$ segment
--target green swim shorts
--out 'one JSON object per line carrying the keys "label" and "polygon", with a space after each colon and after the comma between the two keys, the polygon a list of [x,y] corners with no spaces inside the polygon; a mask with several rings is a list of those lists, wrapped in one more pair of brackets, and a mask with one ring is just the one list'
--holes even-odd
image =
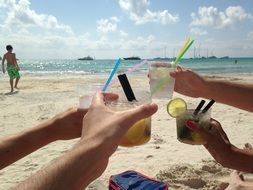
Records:
{"label": "green swim shorts", "polygon": [[13,65],[7,65],[7,71],[9,76],[11,80],[16,78],[20,78],[20,75],[18,69]]}

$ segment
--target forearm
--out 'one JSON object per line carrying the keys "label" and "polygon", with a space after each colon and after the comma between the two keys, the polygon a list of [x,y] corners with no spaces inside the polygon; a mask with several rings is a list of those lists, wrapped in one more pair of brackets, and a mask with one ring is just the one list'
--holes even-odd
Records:
{"label": "forearm", "polygon": [[87,186],[97,177],[101,174],[100,162],[102,162],[101,156],[99,156],[99,151],[100,153],[99,147],[93,146],[94,145],[85,144],[85,147],[76,146],[53,162],[53,164],[41,170],[29,178],[18,186],[16,190],[37,189],[41,189],[45,190],[54,189],[66,189],[79,190],[83,189]]}
{"label": "forearm", "polygon": [[248,150],[240,149],[236,147],[232,147],[232,152],[230,156],[229,156],[230,161],[227,163],[227,167],[240,171],[246,172],[253,173],[253,151]]}
{"label": "forearm", "polygon": [[7,138],[4,139],[0,141],[0,169],[1,169],[9,165],[27,155],[47,144],[53,141],[52,133],[49,132],[51,131],[47,131],[46,126],[51,124],[51,121],[47,121],[42,124],[38,125],[38,126],[14,136]]}
{"label": "forearm", "polygon": [[233,106],[247,111],[253,112],[253,85],[248,85],[232,83],[224,81],[206,81],[206,88],[207,88],[203,94],[202,93],[202,97],[209,99],[213,99],[218,102]]}

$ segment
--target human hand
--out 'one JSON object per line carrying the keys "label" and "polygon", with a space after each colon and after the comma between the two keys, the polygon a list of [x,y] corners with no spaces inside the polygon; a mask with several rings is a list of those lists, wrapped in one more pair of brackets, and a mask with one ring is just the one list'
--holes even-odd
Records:
{"label": "human hand", "polygon": [[84,144],[86,147],[88,143],[90,147],[91,145],[95,146],[100,148],[96,151],[99,156],[101,163],[104,163],[100,167],[101,169],[99,173],[103,172],[107,165],[107,161],[111,155],[115,152],[123,136],[130,127],[136,122],[141,119],[149,117],[155,113],[158,108],[156,104],[146,104],[135,108],[130,110],[117,112],[113,111],[105,105],[104,99],[115,100],[119,97],[115,94],[98,92],[93,98],[92,103],[87,113],[84,118],[83,123],[83,129],[80,144]]}
{"label": "human hand", "polygon": [[207,143],[203,145],[205,146],[205,147],[215,160],[224,166],[224,165],[228,165],[229,162],[230,164],[230,156],[232,153],[232,149],[233,145],[230,142],[226,134],[222,128],[220,123],[212,118],[211,123],[211,127],[210,129],[206,129],[202,127],[201,127],[195,122],[191,120],[186,121],[186,126],[195,132],[199,133],[205,141]]}
{"label": "human hand", "polygon": [[187,96],[194,97],[205,97],[203,94],[207,93],[207,88],[206,81],[200,76],[192,71],[188,69],[185,69],[179,66],[178,65],[175,71],[170,73],[171,77],[175,78],[175,85],[174,90],[179,93]]}
{"label": "human hand", "polygon": [[50,129],[48,131],[53,135],[55,140],[67,140],[80,137],[82,132],[82,124],[84,115],[87,113],[88,109],[70,108],[66,110],[65,111],[58,114],[48,121],[49,124],[46,126]]}

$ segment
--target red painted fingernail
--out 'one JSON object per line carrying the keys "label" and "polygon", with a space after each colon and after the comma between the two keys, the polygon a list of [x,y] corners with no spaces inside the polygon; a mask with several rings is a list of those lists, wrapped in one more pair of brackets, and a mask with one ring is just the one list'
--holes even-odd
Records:
{"label": "red painted fingernail", "polygon": [[193,120],[189,120],[186,122],[186,126],[191,129],[194,130],[196,130],[198,127],[195,122],[191,121]]}

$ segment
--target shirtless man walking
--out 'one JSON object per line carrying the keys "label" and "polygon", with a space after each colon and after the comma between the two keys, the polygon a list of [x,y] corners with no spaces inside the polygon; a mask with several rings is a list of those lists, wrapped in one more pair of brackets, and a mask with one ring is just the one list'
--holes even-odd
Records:
{"label": "shirtless man walking", "polygon": [[[5,73],[5,69],[4,64],[5,60],[7,60],[7,67],[6,69],[10,78],[11,94],[14,90],[14,88],[18,89],[18,87],[17,87],[20,77],[19,70],[20,70],[16,60],[16,56],[15,53],[12,53],[13,47],[11,45],[7,45],[6,47],[7,53],[4,54],[2,61],[2,69],[3,73]],[[16,79],[15,84],[13,89],[13,80]]]}

